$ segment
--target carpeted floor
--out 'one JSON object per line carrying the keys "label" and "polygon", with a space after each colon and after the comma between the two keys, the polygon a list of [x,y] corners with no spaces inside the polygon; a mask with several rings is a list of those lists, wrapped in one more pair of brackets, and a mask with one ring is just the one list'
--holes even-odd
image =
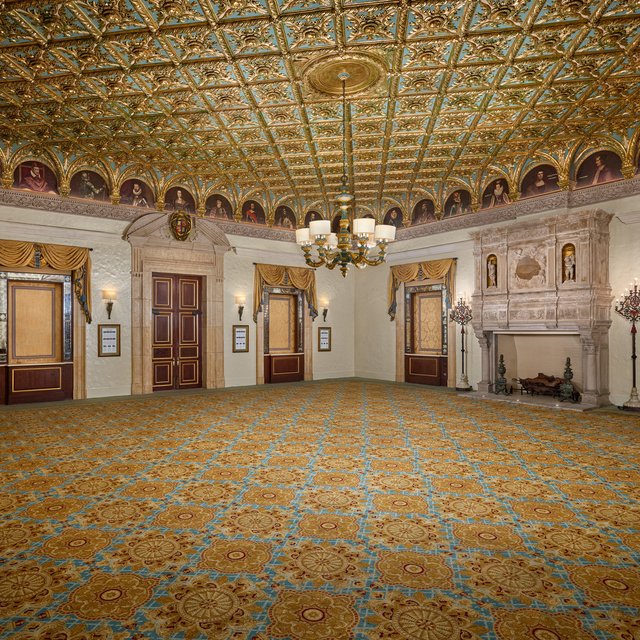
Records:
{"label": "carpeted floor", "polygon": [[64,639],[150,638],[363,639],[470,640],[474,639],[533,640],[640,639],[640,421],[637,416],[613,412],[578,414],[471,400],[415,386],[359,381],[334,381],[13,410],[1,412],[0,514],[0,629],[2,637]]}

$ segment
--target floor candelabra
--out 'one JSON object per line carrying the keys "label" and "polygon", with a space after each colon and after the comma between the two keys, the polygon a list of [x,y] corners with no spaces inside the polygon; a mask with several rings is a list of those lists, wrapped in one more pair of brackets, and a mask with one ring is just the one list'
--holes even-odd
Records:
{"label": "floor candelabra", "polygon": [[467,350],[465,348],[465,326],[471,322],[472,318],[472,311],[470,307],[466,302],[462,296],[458,300],[457,304],[451,309],[450,315],[450,319],[461,326],[461,346],[462,360],[461,375],[456,390],[461,391],[470,391],[472,388],[468,381],[467,375],[465,371]]}

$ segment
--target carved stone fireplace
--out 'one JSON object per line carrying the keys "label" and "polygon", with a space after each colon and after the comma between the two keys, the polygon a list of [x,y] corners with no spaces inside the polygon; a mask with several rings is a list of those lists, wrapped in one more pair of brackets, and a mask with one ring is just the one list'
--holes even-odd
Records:
{"label": "carved stone fireplace", "polygon": [[612,215],[600,210],[563,214],[538,220],[474,232],[475,288],[473,296],[473,328],[481,346],[482,378],[478,385],[480,392],[491,392],[495,382],[498,356],[503,353],[507,367],[506,378],[535,376],[538,372],[562,377],[566,356],[571,358],[575,384],[582,395],[583,404],[598,406],[609,403],[608,337],[612,296],[609,281],[609,225]]}

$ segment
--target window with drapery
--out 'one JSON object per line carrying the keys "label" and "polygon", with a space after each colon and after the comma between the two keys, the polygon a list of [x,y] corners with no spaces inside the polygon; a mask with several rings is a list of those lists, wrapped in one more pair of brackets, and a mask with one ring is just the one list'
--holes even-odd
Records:
{"label": "window with drapery", "polygon": [[15,269],[22,267],[29,267],[37,269],[47,267],[61,271],[71,271],[75,294],[81,307],[87,323],[91,323],[91,305],[90,288],[91,272],[90,249],[70,246],[10,240],[0,240],[0,268]]}

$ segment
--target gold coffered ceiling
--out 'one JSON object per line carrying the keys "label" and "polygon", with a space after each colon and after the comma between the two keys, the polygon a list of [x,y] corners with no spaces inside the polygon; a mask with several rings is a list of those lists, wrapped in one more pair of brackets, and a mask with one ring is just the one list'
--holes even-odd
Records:
{"label": "gold coffered ceiling", "polygon": [[337,2],[328,0],[80,0],[61,2],[0,0],[0,130],[5,156],[28,142],[55,154],[64,168],[83,156],[102,160],[113,177],[134,165],[146,167],[159,186],[192,177],[195,191],[202,195],[211,184],[227,190],[237,201],[248,193],[262,192],[270,204],[287,195],[299,211],[316,202],[328,209],[339,186],[341,171],[341,107],[339,99],[318,93],[305,73],[319,58],[368,57],[378,61],[382,77],[367,93],[353,96],[348,107],[349,177],[359,202],[379,211],[388,197],[408,207],[420,196],[431,195],[438,202],[450,186],[460,180],[476,191],[490,174],[502,173],[513,180],[526,159],[552,161],[568,179],[568,158],[581,145],[598,145],[605,137],[627,150],[639,119],[640,35],[640,2],[632,0],[481,0],[473,2]]}

